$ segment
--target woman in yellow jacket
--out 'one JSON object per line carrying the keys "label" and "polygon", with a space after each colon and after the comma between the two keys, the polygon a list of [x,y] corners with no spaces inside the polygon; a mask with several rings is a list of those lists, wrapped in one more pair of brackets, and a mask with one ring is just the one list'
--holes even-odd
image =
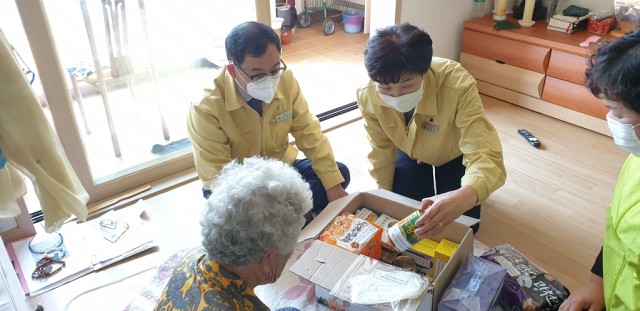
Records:
{"label": "woman in yellow jacket", "polygon": [[587,86],[594,95],[603,99],[604,104],[609,110],[606,118],[615,143],[621,148],[630,153],[620,173],[608,211],[603,247],[593,266],[591,279],[585,288],[575,292],[560,307],[561,311],[575,310],[640,310],[640,137],[640,29],[627,34],[620,39],[601,46],[591,58],[589,66],[586,71]]}
{"label": "woman in yellow jacket", "polygon": [[[318,119],[312,114],[296,80],[281,59],[281,46],[277,34],[268,26],[255,22],[247,22],[234,27],[225,40],[227,57],[230,62],[215,79],[213,88],[206,90],[207,94],[200,103],[192,106],[188,114],[188,131],[193,144],[196,169],[203,186],[203,193],[206,199],[211,194],[209,189],[223,166],[233,159],[242,159],[258,155],[274,158],[293,165],[311,186],[315,208],[307,216],[309,220],[323,209],[327,203],[347,195],[345,189],[349,182],[349,172],[346,166],[335,161],[330,143],[321,131]],[[308,159],[297,159],[298,151],[297,146]],[[295,138],[295,146],[289,144],[289,133]]]}
{"label": "woman in yellow jacket", "polygon": [[[420,237],[436,235],[463,213],[474,218],[480,218],[480,205],[493,192],[504,184],[506,177],[501,146],[496,130],[485,116],[474,78],[459,64],[454,61],[433,57],[432,40],[426,32],[410,24],[402,24],[381,29],[368,42],[365,48],[365,65],[371,81],[358,91],[358,103],[363,116],[372,150],[368,156],[371,164],[370,172],[380,187],[423,202],[423,209],[428,210],[416,224],[420,227],[415,231]],[[479,228],[474,225],[474,232]]]}

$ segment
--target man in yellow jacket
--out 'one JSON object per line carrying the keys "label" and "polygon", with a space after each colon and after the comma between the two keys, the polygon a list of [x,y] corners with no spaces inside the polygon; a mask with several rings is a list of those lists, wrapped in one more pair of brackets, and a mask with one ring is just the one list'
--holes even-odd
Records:
{"label": "man in yellow jacket", "polygon": [[[215,79],[213,89],[206,89],[206,95],[200,103],[192,106],[188,114],[188,130],[193,145],[196,168],[200,179],[203,183],[203,193],[206,199],[210,193],[209,189],[223,166],[233,159],[242,159],[258,155],[274,158],[293,165],[310,185],[313,194],[314,208],[307,217],[308,221],[323,209],[329,202],[347,195],[345,189],[349,182],[349,172],[346,166],[335,161],[329,141],[321,131],[318,119],[312,114],[296,80],[281,59],[281,45],[277,34],[268,26],[255,22],[246,22],[233,28],[224,42],[229,63]],[[297,159],[299,147],[307,159]],[[295,147],[289,143],[289,133],[295,138]]]}
{"label": "man in yellow jacket", "polygon": [[368,42],[365,48],[365,66],[372,81],[358,91],[358,104],[363,116],[372,150],[369,155],[371,166],[370,171],[380,187],[423,202],[422,207],[426,212],[416,224],[419,228],[415,231],[420,237],[437,235],[450,223],[463,214],[480,219],[480,205],[493,192],[504,184],[506,177],[501,146],[496,130],[485,116],[474,78],[459,64],[449,60],[433,57],[432,41],[427,33],[409,23],[380,29]]}
{"label": "man in yellow jacket", "polygon": [[621,171],[608,210],[603,247],[592,268],[592,274],[589,282],[584,288],[574,292],[561,306],[559,310],[564,311],[599,310],[640,310],[640,151],[640,80],[638,76],[640,72],[640,29],[627,34],[618,40],[602,45],[592,57],[586,72],[586,85],[595,96],[603,99],[603,103],[609,110],[606,117],[614,142],[622,149],[630,153]]}

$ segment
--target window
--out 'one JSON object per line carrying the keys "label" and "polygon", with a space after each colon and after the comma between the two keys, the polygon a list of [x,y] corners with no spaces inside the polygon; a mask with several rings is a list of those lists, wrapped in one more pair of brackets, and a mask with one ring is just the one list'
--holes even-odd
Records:
{"label": "window", "polygon": [[133,188],[194,167],[190,145],[187,137],[185,116],[190,103],[201,99],[203,88],[209,87],[220,66],[226,64],[223,39],[234,24],[247,20],[256,20],[256,0],[247,0],[227,2],[198,0],[183,2],[163,0],[115,0],[93,1],[22,0],[2,2],[3,19],[0,26],[9,40],[24,60],[25,66],[34,71],[36,77],[32,85],[78,176],[91,196],[91,202],[96,202]]}

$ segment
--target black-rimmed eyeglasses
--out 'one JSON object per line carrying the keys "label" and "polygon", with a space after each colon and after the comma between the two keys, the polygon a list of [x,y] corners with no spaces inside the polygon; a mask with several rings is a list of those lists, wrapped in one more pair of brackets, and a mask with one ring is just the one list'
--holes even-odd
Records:
{"label": "black-rimmed eyeglasses", "polygon": [[266,73],[261,73],[253,75],[250,75],[239,66],[234,64],[235,67],[239,69],[246,75],[248,76],[250,81],[258,81],[268,76],[274,77],[278,77],[280,76],[286,71],[287,67],[283,60],[280,60],[283,66],[270,72]]}

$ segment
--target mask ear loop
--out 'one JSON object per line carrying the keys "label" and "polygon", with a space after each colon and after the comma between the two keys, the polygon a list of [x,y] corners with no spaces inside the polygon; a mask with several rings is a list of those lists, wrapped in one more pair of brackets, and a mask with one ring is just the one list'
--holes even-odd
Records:
{"label": "mask ear loop", "polygon": [[241,75],[237,72],[235,67],[236,65],[232,63],[231,63],[227,65],[227,69],[232,77],[233,78],[237,81],[236,82],[241,89],[247,94],[249,94],[247,89],[243,88],[237,80],[238,76],[247,86],[248,89],[248,83],[245,79],[241,77]]}

